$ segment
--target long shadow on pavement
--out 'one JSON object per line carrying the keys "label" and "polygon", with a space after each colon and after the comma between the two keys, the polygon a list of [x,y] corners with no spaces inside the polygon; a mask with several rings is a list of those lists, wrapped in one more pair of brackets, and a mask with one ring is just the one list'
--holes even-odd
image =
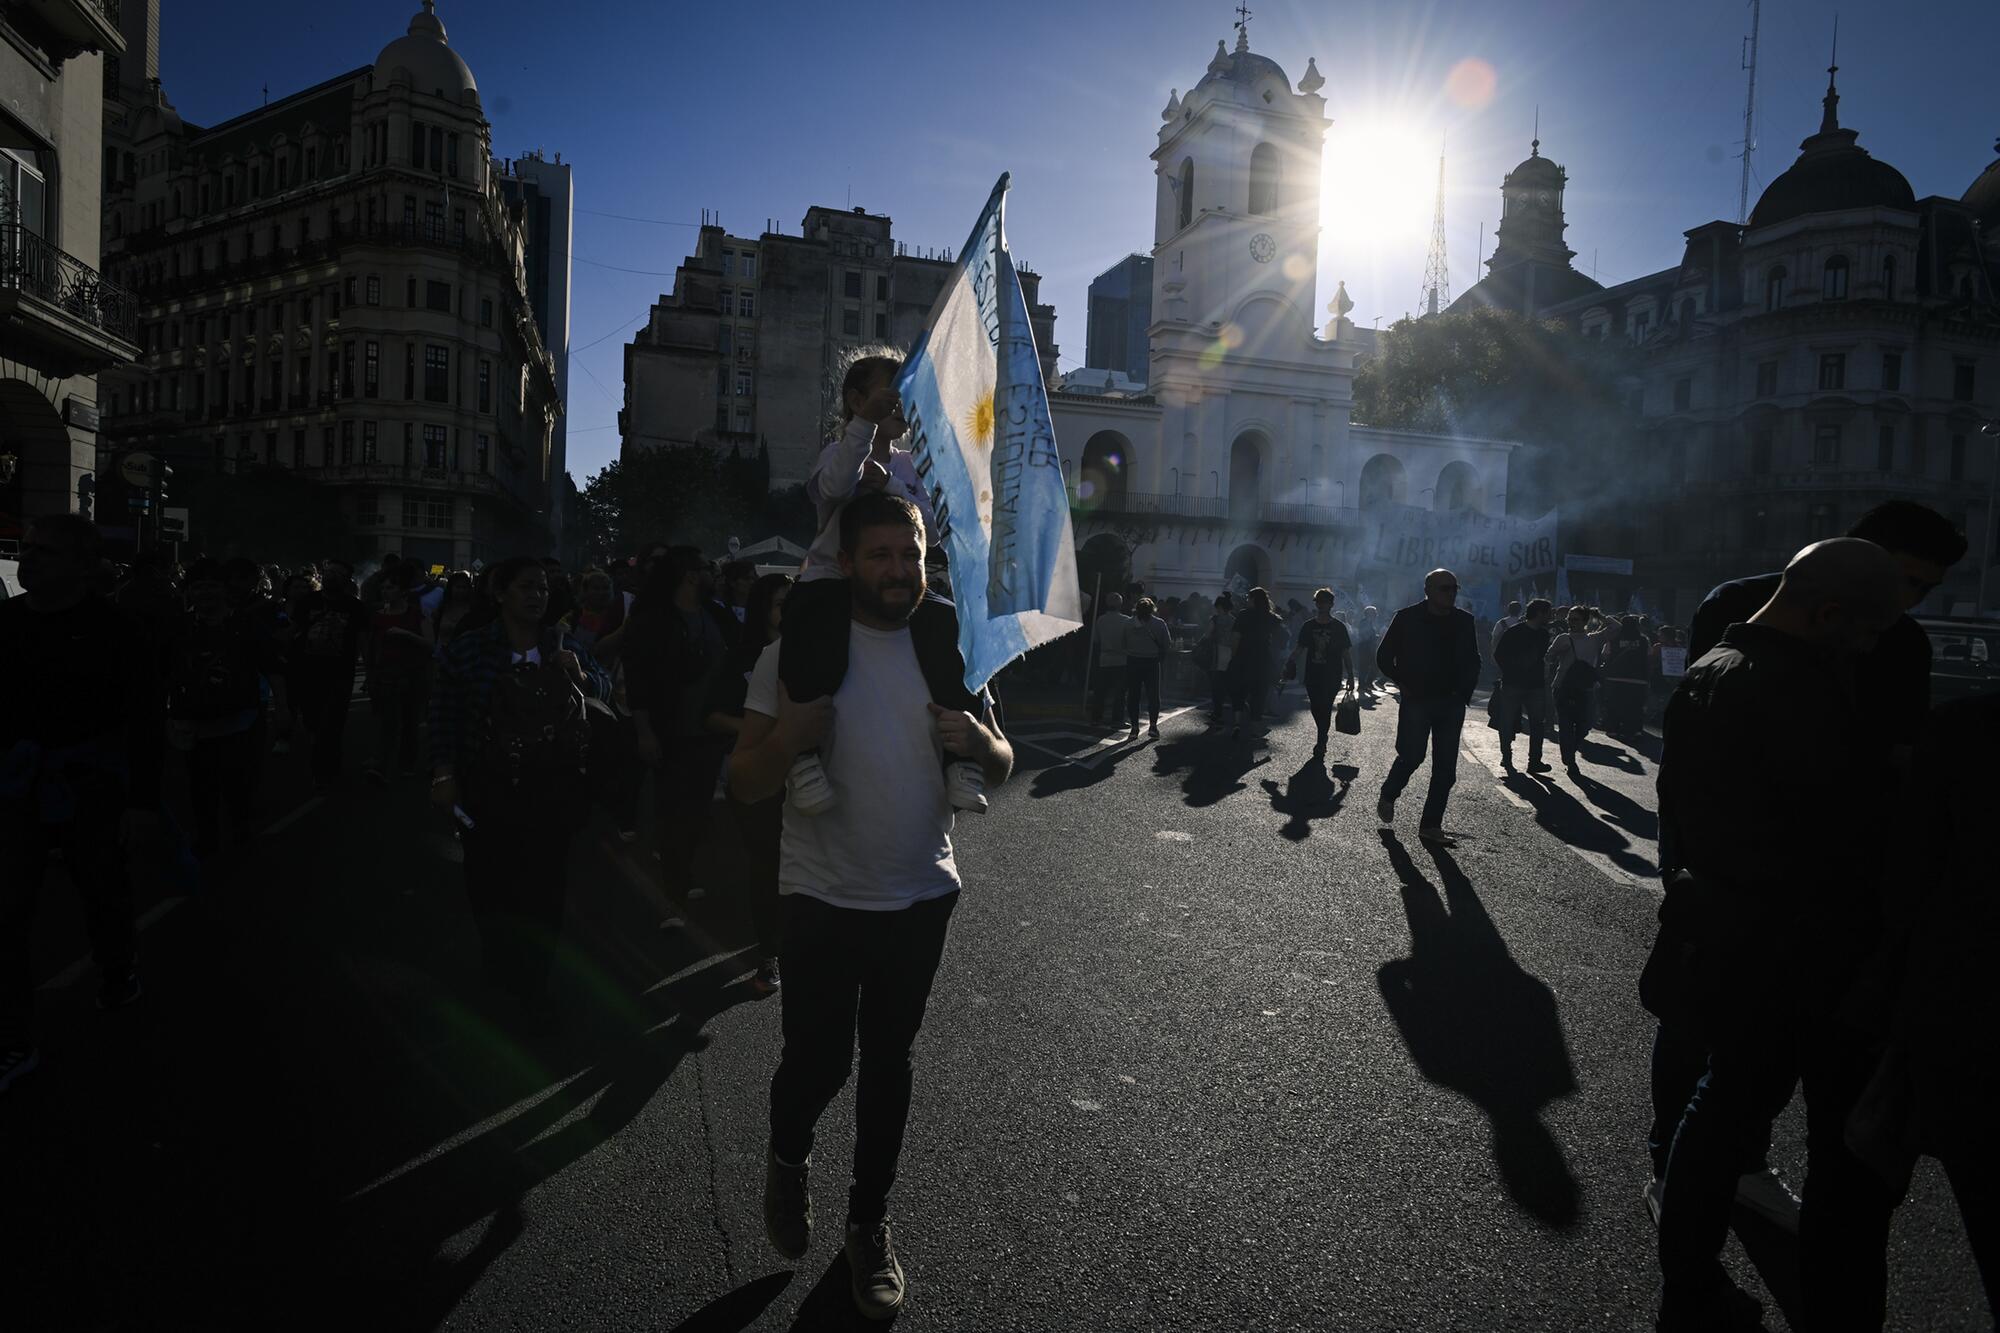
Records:
{"label": "long shadow on pavement", "polygon": [[1289,816],[1279,831],[1282,836],[1297,843],[1311,836],[1313,819],[1329,819],[1338,814],[1359,772],[1358,767],[1344,764],[1326,768],[1318,757],[1311,757],[1282,787],[1274,780],[1266,779],[1259,783],[1269,798],[1274,811]]}
{"label": "long shadow on pavement", "polygon": [[1447,850],[1426,847],[1442,887],[1442,896],[1391,830],[1380,834],[1397,876],[1411,933],[1411,956],[1383,964],[1377,975],[1384,1002],[1423,1078],[1467,1097],[1489,1116],[1499,1176],[1517,1205],[1541,1222],[1562,1229],[1576,1224],[1580,1213],[1579,1188],[1559,1145],[1539,1117],[1542,1106],[1574,1093],[1576,1085],[1553,992],[1515,962],[1471,884]]}
{"label": "long shadow on pavement", "polygon": [[1608,743],[1586,737],[1577,747],[1579,756],[1587,761],[1634,775],[1644,774],[1644,766],[1636,748],[1628,748],[1622,744]]}
{"label": "long shadow on pavement", "polygon": [[1155,750],[1155,773],[1165,776],[1180,774],[1185,805],[1198,808],[1214,805],[1248,788],[1244,778],[1253,770],[1271,761],[1268,751],[1259,757],[1256,750],[1263,740],[1253,734],[1239,737],[1220,729],[1212,733],[1162,742]]}
{"label": "long shadow on pavement", "polygon": [[1527,800],[1534,810],[1537,823],[1565,844],[1605,856],[1621,869],[1636,876],[1649,877],[1657,875],[1657,866],[1633,849],[1633,841],[1593,812],[1590,808],[1555,783],[1524,774],[1513,774],[1503,779],[1503,786]]}
{"label": "long shadow on pavement", "polygon": [[1118,765],[1144,748],[1146,742],[1122,741],[1099,753],[1094,762],[1087,764],[1071,759],[1049,758],[1047,764],[1038,771],[1030,787],[1030,797],[1044,798],[1093,786],[1112,777]]}
{"label": "long shadow on pavement", "polygon": [[718,1298],[675,1325],[668,1333],[737,1333],[754,1323],[791,1282],[794,1274],[788,1270],[769,1274],[751,1281]]}
{"label": "long shadow on pavement", "polygon": [[1658,814],[1614,788],[1593,778],[1580,770],[1571,779],[1591,804],[1605,813],[1610,823],[1646,841],[1657,841],[1659,829]]}

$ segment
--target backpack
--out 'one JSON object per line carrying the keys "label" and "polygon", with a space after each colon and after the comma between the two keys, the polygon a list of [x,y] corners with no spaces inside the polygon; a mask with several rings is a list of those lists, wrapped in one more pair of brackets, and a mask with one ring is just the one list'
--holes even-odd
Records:
{"label": "backpack", "polygon": [[590,725],[584,692],[552,661],[504,666],[495,677],[476,751],[475,769],[495,794],[555,799],[557,810],[578,824],[589,807],[583,783],[588,761]]}
{"label": "backpack", "polygon": [[1556,682],[1556,694],[1575,697],[1586,696],[1597,683],[1600,675],[1598,668],[1586,662],[1577,654],[1573,637],[1569,637],[1570,651],[1570,660]]}

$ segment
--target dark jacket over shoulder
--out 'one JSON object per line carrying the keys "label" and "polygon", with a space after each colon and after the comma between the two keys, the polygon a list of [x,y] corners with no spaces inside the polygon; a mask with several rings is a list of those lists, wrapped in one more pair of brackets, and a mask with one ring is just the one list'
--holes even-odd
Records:
{"label": "dark jacket over shoulder", "polygon": [[1469,701],[1479,681],[1481,664],[1473,615],[1457,608],[1439,617],[1422,602],[1396,611],[1377,648],[1376,663],[1381,675],[1396,684],[1406,697],[1415,700],[1450,700],[1462,704]]}
{"label": "dark jacket over shoulder", "polygon": [[[1933,654],[1928,636],[1912,617],[1904,614],[1881,638],[1874,649],[1853,662],[1856,697],[1866,735],[1884,747],[1915,746],[1923,737],[1930,708],[1930,678]],[[1720,641],[1729,626],[1747,621],[1771,599],[1783,580],[1778,572],[1721,583],[1708,594],[1690,624],[1687,661],[1691,668]]]}
{"label": "dark jacket over shoulder", "polygon": [[1677,864],[1716,889],[1738,939],[1771,949],[1768,970],[1774,979],[1807,974],[1830,982],[1849,974],[1880,940],[1882,847],[1878,831],[1887,821],[1879,786],[1862,779],[1854,764],[1853,735],[1858,721],[1850,685],[1839,664],[1795,637],[1765,626],[1738,623],[1687,675],[1669,703],[1664,724],[1664,754],[1658,778],[1663,843],[1672,842]]}

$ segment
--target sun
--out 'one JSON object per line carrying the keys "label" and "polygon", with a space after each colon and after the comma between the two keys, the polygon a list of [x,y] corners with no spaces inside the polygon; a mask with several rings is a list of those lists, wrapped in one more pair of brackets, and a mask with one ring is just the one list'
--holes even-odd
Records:
{"label": "sun", "polygon": [[1327,137],[1322,166],[1322,222],[1326,239],[1335,254],[1346,254],[1352,263],[1391,258],[1391,253],[1414,249],[1419,265],[1428,242],[1436,192],[1440,143],[1437,133],[1409,122],[1362,117],[1335,123]]}

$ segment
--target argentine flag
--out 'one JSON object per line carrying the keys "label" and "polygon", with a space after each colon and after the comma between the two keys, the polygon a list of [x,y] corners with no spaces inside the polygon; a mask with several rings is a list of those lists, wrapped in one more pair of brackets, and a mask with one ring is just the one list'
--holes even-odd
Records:
{"label": "argentine flag", "polygon": [[1028,312],[1004,237],[1004,205],[1010,177],[1001,175],[898,381],[914,465],[929,493],[948,550],[967,690],[979,691],[997,671],[1027,651],[1082,626],[1068,499]]}

